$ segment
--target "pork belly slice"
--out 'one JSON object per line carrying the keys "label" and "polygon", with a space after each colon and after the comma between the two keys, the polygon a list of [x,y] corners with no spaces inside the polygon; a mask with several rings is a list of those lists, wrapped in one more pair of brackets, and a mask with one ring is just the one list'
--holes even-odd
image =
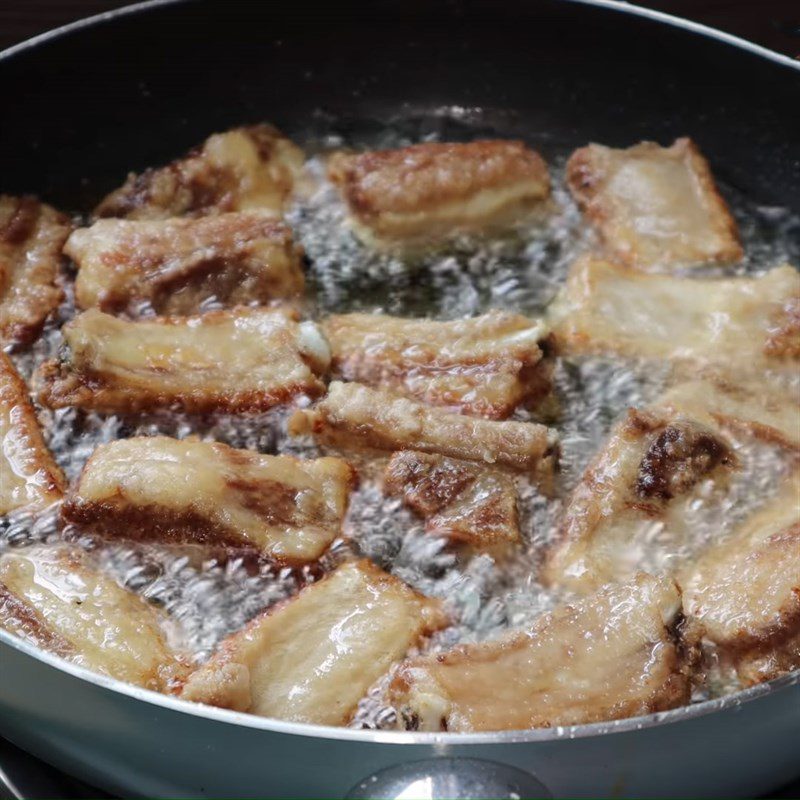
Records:
{"label": "pork belly slice", "polygon": [[255,210],[197,218],[175,218],[167,220],[99,220],[90,227],[73,231],[63,251],[75,261],[79,269],[75,284],[76,300],[81,308],[97,307],[106,312],[127,312],[135,317],[146,306],[159,314],[189,314],[198,312],[206,301],[214,300],[227,307],[238,305],[265,305],[274,300],[300,295],[305,287],[301,263],[302,250],[293,243],[291,230],[267,212]]}
{"label": "pork belly slice", "polygon": [[329,161],[329,177],[340,190],[347,205],[354,230],[363,241],[378,247],[417,244],[438,240],[460,232],[481,230],[506,226],[522,218],[550,194],[550,180],[546,164],[540,156],[520,141],[483,140],[466,143],[426,143],[398,149],[351,154],[335,154]]}
{"label": "pork belly slice", "polygon": [[384,479],[384,490],[389,494],[401,497],[407,506],[424,518],[426,531],[432,534],[446,536],[455,541],[500,555],[521,541],[517,508],[517,491],[513,478],[503,471],[469,462],[411,450],[394,453],[386,469]]}
{"label": "pork belly slice", "polygon": [[356,381],[378,388],[389,389],[429,404],[445,406],[464,413],[491,418],[506,418],[522,403],[540,400],[551,391],[549,365],[544,364],[538,343],[547,333],[542,323],[509,312],[491,311],[479,317],[453,321],[434,321],[423,319],[405,319],[378,314],[357,313],[331,316],[321,324],[331,347],[333,375],[348,381]]}
{"label": "pork belly slice", "polygon": [[64,478],[44,442],[34,408],[31,402],[26,384],[16,371],[8,356],[0,351],[0,515],[4,515],[16,509],[25,507],[35,510],[40,510],[61,500],[64,488]]}
{"label": "pork belly slice", "polygon": [[340,533],[350,491],[355,481],[354,469],[338,458],[303,460],[289,456],[270,456],[217,443],[157,436],[125,439],[101,445],[95,450],[63,507],[63,518],[84,528],[113,538],[152,539],[164,542],[209,543],[256,548],[267,556],[283,562],[304,563],[317,559]]}
{"label": "pork belly slice", "polygon": [[193,412],[261,412],[300,395],[316,396],[325,390],[319,376],[326,371],[330,359],[327,345],[313,322],[299,323],[296,315],[286,310],[242,309],[210,312],[194,317],[166,317],[132,323],[92,309],[79,315],[61,329],[66,344],[60,358],[44,363],[39,373],[42,403],[53,408],[72,406],[115,413],[170,408]]}
{"label": "pork belly slice", "polygon": [[[558,538],[548,553],[542,576],[546,583],[560,585],[579,592],[593,591],[605,583],[627,580],[641,568],[645,554],[654,552],[664,543],[680,543],[687,536],[685,512],[708,480],[721,490],[729,473],[738,463],[730,442],[717,428],[667,409],[653,408],[643,411],[631,410],[614,429],[608,441],[589,465],[567,502]],[[664,528],[657,540],[652,535],[655,525]]]}
{"label": "pork belly slice", "polygon": [[429,407],[386,391],[372,389],[360,384],[335,381],[330,384],[328,394],[311,409],[297,411],[289,421],[289,430],[293,435],[312,434],[323,443],[342,448],[362,447],[393,451],[411,449],[489,464],[496,464],[527,472],[547,473],[552,471],[557,450],[557,435],[554,430],[538,424],[512,421],[494,421],[474,418]]}
{"label": "pork belly slice", "polygon": [[659,402],[664,406],[705,421],[712,425],[717,424],[790,449],[800,449],[800,397],[763,382],[734,381],[713,377],[678,384],[666,392]]}
{"label": "pork belly slice", "polygon": [[728,263],[739,260],[743,254],[736,224],[716,187],[708,164],[695,144],[688,138],[679,138],[667,149],[652,142],[643,142],[627,149],[614,149],[595,144],[576,150],[568,160],[566,178],[570,191],[613,255],[628,265],[645,270],[705,262]]}
{"label": "pork belly slice", "polygon": [[16,197],[0,194],[0,344],[26,344],[38,337],[48,315],[57,308],[63,296],[58,280],[61,249],[71,230],[69,218],[33,197]]}
{"label": "pork belly slice", "polygon": [[346,725],[369,688],[426,635],[445,626],[446,620],[437,601],[423,597],[392,576],[365,560],[343,564],[321,581],[302,590],[298,596],[254,619],[246,628],[225,640],[210,661],[189,677],[181,696],[185,699],[264,716],[299,722],[335,725]]}
{"label": "pork belly slice", "polygon": [[390,700],[414,729],[459,732],[510,730],[580,724],[638,716],[687,704],[690,694],[688,658],[677,648],[675,630],[679,620],[680,596],[673,582],[641,573],[629,583],[607,588],[584,600],[560,607],[541,617],[529,630],[510,633],[499,639],[478,644],[460,646],[446,653],[410,659],[399,669],[390,688]]}
{"label": "pork belly slice", "polygon": [[0,557],[0,627],[38,646],[77,664],[109,676],[157,691],[169,690],[182,676],[184,667],[180,659],[168,644],[164,631],[165,617],[140,597],[125,589],[100,571],[83,551],[48,547],[9,551]]}
{"label": "pork belly slice", "polygon": [[301,150],[272,126],[262,124],[238,128],[212,135],[196,148],[166,166],[148,169],[139,174],[130,173],[124,185],[104,198],[95,210],[96,217],[121,217],[131,219],[165,219],[178,216],[198,216],[258,208],[270,210],[280,216],[304,162],[304,156]]}
{"label": "pork belly slice", "polygon": [[573,266],[566,285],[553,309],[555,341],[560,351],[567,354],[614,353],[625,356],[673,360],[702,365],[723,364],[743,372],[767,369],[795,371],[800,363],[800,330],[793,322],[800,296],[800,272],[790,265],[783,265],[757,277],[698,279],[636,273],[610,263],[590,258],[582,258]]}
{"label": "pork belly slice", "polygon": [[795,471],[772,499],[742,523],[729,539],[712,546],[682,572],[678,578],[683,590],[684,612],[705,637],[716,645],[724,659],[734,664],[742,681],[749,685],[772,679],[783,673],[800,667],[800,471]]}

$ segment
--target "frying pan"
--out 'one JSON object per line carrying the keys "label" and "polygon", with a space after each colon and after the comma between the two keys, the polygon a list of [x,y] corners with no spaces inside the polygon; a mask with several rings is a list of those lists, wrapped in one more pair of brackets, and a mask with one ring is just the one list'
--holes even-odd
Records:
{"label": "frying pan", "polygon": [[[386,119],[436,113],[491,119],[507,135],[521,135],[546,155],[593,141],[623,146],[644,138],[666,142],[686,133],[697,139],[719,177],[764,204],[800,208],[800,64],[741,40],[622,3],[555,0],[373,0],[312,4],[157,0],[80,22],[8,50],[0,58],[4,116],[0,128],[0,183],[4,192],[34,192],[67,209],[88,208],[129,171],[166,161],[218,129],[267,118],[291,134],[303,130],[310,119]],[[188,704],[89,673],[0,632],[0,732],[25,750],[86,781],[125,796],[330,797],[356,796],[409,797],[571,796],[755,796],[797,776],[800,766],[796,745],[800,732],[800,674],[795,673],[730,697],[638,719],[549,730],[467,735],[351,730],[282,722]]]}

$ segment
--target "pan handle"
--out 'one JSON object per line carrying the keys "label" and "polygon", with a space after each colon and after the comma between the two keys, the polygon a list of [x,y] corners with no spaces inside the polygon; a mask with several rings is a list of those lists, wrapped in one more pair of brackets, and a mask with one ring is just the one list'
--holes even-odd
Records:
{"label": "pan handle", "polygon": [[469,758],[447,757],[402,763],[377,772],[358,783],[346,796],[348,800],[426,800],[476,800],[480,799],[491,800],[499,799],[516,800],[532,798],[553,798],[552,793],[534,776],[518,768],[498,762]]}

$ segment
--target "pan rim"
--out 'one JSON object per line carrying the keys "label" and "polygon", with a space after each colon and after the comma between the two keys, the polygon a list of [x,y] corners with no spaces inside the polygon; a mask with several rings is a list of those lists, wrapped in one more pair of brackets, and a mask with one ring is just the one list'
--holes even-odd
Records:
{"label": "pan rim", "polygon": [[[236,726],[306,737],[400,745],[445,745],[454,746],[542,742],[600,736],[658,727],[704,716],[740,706],[800,683],[800,668],[775,679],[723,697],[652,714],[613,721],[549,728],[479,733],[445,733],[368,730],[283,721],[194,703],[145,689],[93,672],[40,649],[0,629],[0,647],[10,647],[53,668],[98,687],[167,710]],[[560,0],[640,17],[719,41],[800,73],[800,61],[734,35],[703,24],[680,18],[667,13],[630,4],[621,0]],[[194,0],[145,0],[137,3],[83,18],[40,34],[0,51],[0,64],[49,42],[93,26],[160,7],[192,2]]]}
{"label": "pan rim", "polygon": [[772,680],[725,696],[647,715],[587,724],[545,728],[473,733],[400,731],[362,729],[287,721],[195,703],[134,685],[94,672],[41,649],[0,629],[0,652],[5,645],[52,668],[102,689],[171,711],[207,719],[215,722],[265,731],[306,737],[398,745],[444,745],[453,746],[543,742],[604,736],[658,727],[733,709],[800,683],[800,668]]}
{"label": "pan rim", "polygon": [[[559,1],[596,7],[643,18],[713,39],[738,48],[800,73],[800,61],[744,38],[695,21],[686,19],[664,12],[636,5],[625,0],[559,0]],[[43,44],[89,27],[164,6],[193,2],[195,0],[142,0],[131,4],[76,20],[49,30],[0,50],[0,63]]]}

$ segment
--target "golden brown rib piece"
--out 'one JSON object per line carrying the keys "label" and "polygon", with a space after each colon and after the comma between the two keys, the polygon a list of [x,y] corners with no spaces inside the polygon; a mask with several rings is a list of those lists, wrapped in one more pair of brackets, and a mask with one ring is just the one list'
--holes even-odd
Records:
{"label": "golden brown rib piece", "polygon": [[63,251],[76,262],[79,270],[75,285],[77,303],[82,308],[97,307],[110,313],[123,311],[138,315],[144,306],[158,314],[189,314],[199,312],[204,302],[214,300],[227,307],[238,305],[265,305],[276,299],[293,297],[303,292],[304,280],[301,264],[302,250],[293,243],[291,230],[266,211],[248,211],[205,217],[147,221],[106,219],[72,233]]}
{"label": "golden brown rib piece", "polygon": [[800,666],[800,471],[795,471],[786,481],[776,496],[750,517],[724,542],[712,546],[693,564],[687,567],[679,577],[683,592],[685,613],[707,639],[717,645],[724,659],[732,661],[745,685],[763,682]]}
{"label": "golden brown rib piece", "polygon": [[294,564],[316,560],[339,534],[356,473],[346,462],[335,458],[303,460],[288,456],[270,456],[217,443],[155,436],[119,440],[97,447],[62,509],[64,518],[87,529],[113,537],[175,542],[210,543],[258,548],[265,556]]}
{"label": "golden brown rib piece", "polygon": [[140,597],[123,588],[96,568],[83,551],[46,547],[9,551],[0,557],[0,627],[72,662],[109,676],[151,689],[162,691],[169,689],[182,677],[184,666],[167,643],[163,628],[164,617]]}
{"label": "golden brown rib piece", "polygon": [[255,619],[248,627],[225,640],[210,661],[190,677],[181,695],[184,699],[291,721],[336,725],[346,724],[371,685],[424,636],[447,624],[437,601],[420,596],[397,579],[364,560],[342,565],[321,581],[304,589],[297,597]]}
{"label": "golden brown rib piece", "polygon": [[64,479],[45,444],[26,385],[7,356],[0,351],[0,516],[25,506],[38,511],[60,500],[64,489]]}
{"label": "golden brown rib piece", "polygon": [[259,412],[303,394],[314,396],[325,390],[319,377],[327,368],[329,357],[327,346],[313,322],[298,323],[296,314],[282,310],[243,309],[211,312],[196,317],[167,317],[131,323],[93,309],[80,314],[62,329],[66,346],[61,359],[46,362],[40,370],[42,403],[53,408],[73,406],[110,412],[129,412],[170,407],[191,412]]}
{"label": "golden brown rib piece", "polygon": [[[604,261],[584,257],[573,266],[565,288],[553,308],[555,341],[560,351],[567,354],[604,353],[687,362],[697,365],[725,365],[744,372],[767,369],[795,371],[800,363],[790,344],[793,334],[788,323],[794,305],[800,297],[800,272],[787,264],[756,277],[698,279],[637,273]],[[777,339],[787,345],[782,351],[775,348]]]}
{"label": "golden brown rib piece", "polygon": [[384,486],[387,493],[401,497],[410,508],[425,519],[425,530],[431,534],[442,535],[475,548],[502,555],[521,540],[517,508],[517,491],[513,479],[503,471],[438,455],[408,450],[395,453],[386,468]]}
{"label": "golden brown rib piece", "polygon": [[381,247],[418,244],[447,237],[458,232],[505,226],[518,220],[550,194],[550,182],[547,166],[538,154],[519,141],[484,140],[467,143],[425,143],[399,149],[354,154],[336,154],[329,161],[329,177],[339,188],[348,206],[355,232],[366,243]]}
{"label": "golden brown rib piece", "polygon": [[734,379],[711,378],[681,383],[668,390],[659,401],[662,405],[704,421],[743,432],[760,439],[794,449],[800,449],[800,398],[796,392],[783,391],[767,383]]}
{"label": "golden brown rib piece", "polygon": [[290,432],[295,435],[311,433],[321,442],[340,447],[362,447],[389,450],[412,449],[468,460],[501,465],[528,472],[551,471],[557,446],[557,437],[554,430],[538,424],[510,421],[491,421],[445,412],[381,390],[375,390],[359,384],[334,381],[330,384],[328,394],[309,411],[296,411],[289,424]]}
{"label": "golden brown rib piece", "polygon": [[405,319],[378,314],[348,314],[331,316],[321,324],[332,350],[332,369],[336,377],[398,392],[432,405],[446,406],[465,413],[492,418],[506,418],[520,403],[539,400],[550,391],[549,369],[543,364],[538,344],[547,333],[540,323],[509,312],[491,311],[476,318],[452,321],[434,321],[423,319]]}
{"label": "golden brown rib piece", "polygon": [[511,633],[495,641],[458,647],[444,654],[411,659],[401,667],[390,688],[390,700],[415,729],[459,732],[509,730],[580,724],[630,717],[673,708],[688,702],[690,693],[687,662],[675,644],[675,629],[680,609],[680,597],[673,582],[641,574],[628,584],[611,587],[575,604],[563,605],[540,618],[529,631]]}
{"label": "golden brown rib piece", "polygon": [[[738,464],[729,441],[714,427],[666,409],[656,407],[645,411],[630,410],[625,418],[616,426],[607,442],[586,470],[567,503],[557,541],[551,548],[543,569],[543,580],[581,592],[592,591],[609,582],[626,580],[642,568],[643,554],[656,552],[661,541],[681,542],[686,535],[685,509],[697,497],[694,489],[710,479],[722,487],[728,471]],[[650,541],[653,525],[664,526],[658,541]]]}
{"label": "golden brown rib piece", "polygon": [[164,219],[180,216],[197,216],[258,208],[269,210],[280,216],[304,160],[302,151],[272,126],[261,124],[214,134],[184,156],[163,167],[148,169],[139,174],[130,173],[125,184],[105,197],[95,210],[96,217],[122,217],[130,219]]}
{"label": "golden brown rib piece", "polygon": [[22,344],[30,342],[38,336],[48,315],[57,308],[63,296],[58,280],[62,247],[71,230],[69,218],[32,197],[14,197],[0,194],[0,344]]}
{"label": "golden brown rib piece", "polygon": [[680,138],[666,149],[652,142],[643,142],[627,149],[614,149],[594,144],[576,150],[568,161],[566,179],[571,192],[589,219],[597,228],[608,249],[626,264],[644,269],[702,262],[728,263],[739,260],[743,254],[736,224],[716,187],[708,164],[694,143],[689,138]]}

